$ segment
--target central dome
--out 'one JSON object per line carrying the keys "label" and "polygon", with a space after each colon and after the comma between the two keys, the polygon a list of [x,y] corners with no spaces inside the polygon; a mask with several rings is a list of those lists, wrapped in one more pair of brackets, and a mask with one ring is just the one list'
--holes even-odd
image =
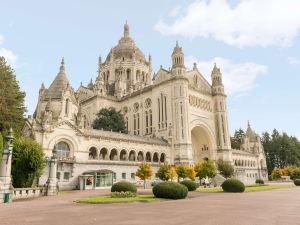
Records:
{"label": "central dome", "polygon": [[119,40],[118,45],[111,49],[111,50],[106,59],[106,61],[109,61],[113,56],[113,59],[123,59],[123,57],[127,59],[134,59],[138,61],[147,62],[143,53],[135,44],[132,38],[130,37],[129,32],[129,27],[126,21],[126,24],[124,26],[124,33],[123,37]]}

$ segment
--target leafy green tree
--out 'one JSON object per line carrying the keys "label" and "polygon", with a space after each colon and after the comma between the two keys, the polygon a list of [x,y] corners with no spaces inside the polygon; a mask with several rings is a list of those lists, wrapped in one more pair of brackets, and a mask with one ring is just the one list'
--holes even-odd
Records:
{"label": "leafy green tree", "polygon": [[4,136],[4,132],[8,130],[11,126],[14,130],[14,132],[20,133],[23,127],[24,123],[24,114],[26,111],[26,107],[24,106],[25,92],[21,91],[13,69],[8,65],[4,58],[0,56],[0,131]]}
{"label": "leafy green tree", "polygon": [[200,162],[196,163],[196,164],[194,168],[196,173],[200,180],[206,177],[212,178],[212,177],[216,176],[217,172],[216,166],[212,160],[208,159],[209,160],[204,160]]}
{"label": "leafy green tree", "polygon": [[42,174],[45,164],[44,155],[41,146],[35,141],[29,138],[21,137],[13,141],[13,147],[12,166],[12,170],[13,186],[17,188],[26,187],[32,187],[34,179],[38,179]]}
{"label": "leafy green tree", "polygon": [[157,172],[157,175],[160,180],[167,181],[170,179],[170,172],[171,166],[166,164],[161,164]]}
{"label": "leafy green tree", "polygon": [[300,166],[300,143],[296,137],[290,136],[284,132],[281,134],[275,129],[274,129],[271,136],[267,131],[262,134],[262,142],[266,156],[266,160],[268,169],[268,173],[271,174],[272,170],[276,167],[278,168],[282,168],[286,167],[290,164]]}
{"label": "leafy green tree", "polygon": [[234,149],[240,149],[242,143],[243,137],[244,139],[245,134],[244,130],[242,128],[238,128],[240,129],[236,130],[233,137],[231,137],[231,147]]}
{"label": "leafy green tree", "polygon": [[220,172],[220,174],[224,176],[226,179],[233,176],[234,172],[234,168],[229,161],[225,161],[221,159],[217,161],[217,167]]}
{"label": "leafy green tree", "polygon": [[120,111],[116,111],[116,109],[112,107],[108,108],[103,108],[98,112],[97,116],[92,125],[94,129],[98,129],[98,130],[102,129],[108,131],[118,132],[122,132],[125,133],[126,131],[126,127],[124,118]]}
{"label": "leafy green tree", "polygon": [[176,167],[176,171],[178,178],[178,182],[180,178],[184,179],[186,178],[188,174],[187,170],[188,166],[184,164],[178,164]]}
{"label": "leafy green tree", "polygon": [[137,169],[136,176],[137,176],[142,180],[144,181],[144,190],[146,186],[146,180],[151,178],[153,174],[153,170],[150,164],[146,163],[141,163],[139,166],[138,171]]}

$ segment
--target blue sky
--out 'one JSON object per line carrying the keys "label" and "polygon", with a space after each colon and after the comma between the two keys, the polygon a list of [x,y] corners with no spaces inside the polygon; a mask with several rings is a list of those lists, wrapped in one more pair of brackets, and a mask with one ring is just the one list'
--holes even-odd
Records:
{"label": "blue sky", "polygon": [[300,0],[258,0],[230,1],[222,0],[202,1],[164,0],[140,1],[136,0],[124,1],[83,1],[76,0],[54,1],[8,1],[0,0],[0,52],[14,68],[22,89],[27,92],[26,103],[29,115],[34,112],[37,100],[38,90],[43,81],[47,88],[57,74],[61,57],[65,57],[67,75],[73,87],[77,89],[81,81],[85,84],[92,78],[96,78],[97,58],[100,54],[104,58],[121,37],[125,20],[129,23],[131,36],[146,55],[151,54],[155,72],[161,64],[167,69],[171,64],[171,53],[177,39],[184,49],[186,65],[191,68],[192,62],[197,61],[200,72],[210,80],[210,72],[215,61],[221,69],[228,98],[229,124],[231,132],[240,127],[245,128],[248,119],[257,132],[270,131],[274,128],[300,138],[300,34]]}

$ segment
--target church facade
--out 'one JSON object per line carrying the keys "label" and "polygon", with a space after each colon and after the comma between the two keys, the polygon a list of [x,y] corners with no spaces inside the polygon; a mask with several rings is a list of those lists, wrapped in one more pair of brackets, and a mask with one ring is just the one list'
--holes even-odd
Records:
{"label": "church facade", "polygon": [[[231,149],[227,110],[227,98],[225,92],[220,69],[214,64],[211,74],[211,84],[206,80],[198,69],[195,62],[191,71],[185,66],[183,49],[176,43],[171,56],[172,68],[168,69],[161,67],[157,72],[153,74],[151,56],[146,58],[130,36],[128,23],[125,23],[123,35],[116,46],[111,49],[105,60],[99,58],[98,69],[95,82],[91,81],[86,87],[82,85],[75,91],[70,85],[65,70],[65,64],[63,58],[58,74],[48,89],[42,84],[39,93],[39,97],[35,113],[31,118],[27,120],[24,132],[33,136],[41,145],[46,156],[50,157],[54,148],[56,148],[58,157],[58,168],[57,177],[61,189],[88,188],[95,188],[109,186],[114,182],[121,180],[136,181],[135,173],[139,164],[145,161],[150,163],[156,172],[160,163],[176,164],[181,163],[190,164],[208,158],[215,160],[221,159],[230,161],[235,168],[235,176],[247,183],[254,182],[256,178],[267,179],[267,174],[265,156],[259,137],[252,130],[249,125],[240,150]],[[121,111],[126,122],[127,134],[92,129],[92,123],[100,109],[113,107]],[[39,180],[39,184],[45,184],[50,169],[46,166],[44,174]]]}

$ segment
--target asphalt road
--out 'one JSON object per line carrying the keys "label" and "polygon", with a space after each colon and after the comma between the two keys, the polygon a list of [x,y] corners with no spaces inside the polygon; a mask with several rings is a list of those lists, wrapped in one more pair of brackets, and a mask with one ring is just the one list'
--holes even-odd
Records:
{"label": "asphalt road", "polygon": [[108,190],[73,191],[64,193],[58,196],[46,196],[35,199],[15,202],[11,204],[4,204],[0,205],[0,225],[93,225],[166,225],[198,225],[196,224],[216,225],[300,225],[300,188],[293,188],[289,189],[284,189],[268,191],[236,194],[234,193],[190,193],[188,198],[183,200],[157,202],[149,203],[130,203],[100,204],[78,204],[73,201],[81,197],[108,193]]}

